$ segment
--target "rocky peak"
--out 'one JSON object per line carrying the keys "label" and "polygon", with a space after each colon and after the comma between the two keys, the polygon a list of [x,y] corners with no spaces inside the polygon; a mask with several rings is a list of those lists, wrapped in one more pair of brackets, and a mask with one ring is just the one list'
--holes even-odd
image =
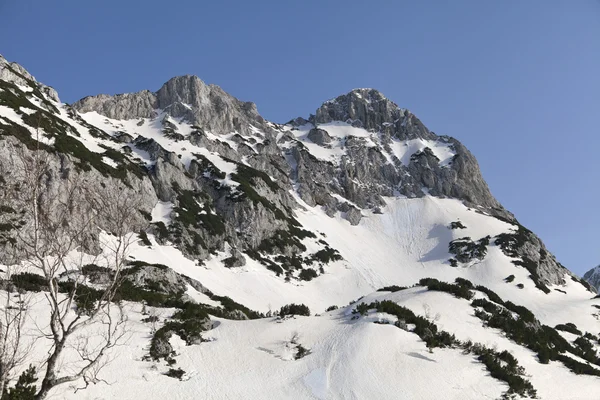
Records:
{"label": "rocky peak", "polygon": [[52,88],[37,82],[35,78],[24,68],[20,65],[16,63],[7,61],[1,54],[0,56],[0,80],[10,82],[22,86],[29,86],[41,90],[43,94],[53,101],[60,102],[57,92]]}
{"label": "rocky peak", "polygon": [[428,130],[415,115],[405,109],[400,108],[397,104],[388,99],[378,90],[367,88],[355,89],[334,99],[325,102],[317,110],[312,122],[318,125],[335,121],[347,122],[356,127],[362,127],[368,130],[386,132],[399,139],[404,140],[419,138],[426,139],[434,139],[435,135]]}
{"label": "rocky peak", "polygon": [[151,92],[147,90],[135,93],[121,94],[112,96],[106,95],[90,96],[76,102],[73,106],[80,112],[88,112],[95,111],[110,118],[117,119],[154,118],[161,110],[176,118],[183,118],[189,122],[211,132],[218,134],[230,133],[234,131],[243,132],[248,131],[250,124],[265,129],[265,121],[259,114],[254,103],[241,101],[222,90],[219,86],[205,84],[198,76],[186,75],[172,78],[168,81],[156,92]]}
{"label": "rocky peak", "polygon": [[600,265],[596,266],[598,267],[593,268],[584,274],[583,279],[593,286],[595,288],[600,291]]}
{"label": "rocky peak", "polygon": [[265,121],[259,114],[254,103],[241,101],[230,95],[216,85],[208,85],[196,76],[186,75],[173,78],[164,84],[156,94],[159,108],[164,110],[169,109],[169,113],[174,117],[183,117],[207,130],[217,133],[229,133],[233,131],[243,131],[250,125],[263,125]]}

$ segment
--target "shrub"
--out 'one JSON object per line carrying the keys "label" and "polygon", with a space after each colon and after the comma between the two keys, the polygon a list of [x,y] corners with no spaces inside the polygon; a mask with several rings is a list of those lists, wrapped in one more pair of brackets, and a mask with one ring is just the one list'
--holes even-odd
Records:
{"label": "shrub", "polygon": [[364,316],[365,315],[366,315],[369,309],[372,308],[370,304],[365,303],[361,303],[356,306],[356,307],[352,312],[356,314],[357,313]]}
{"label": "shrub", "polygon": [[470,291],[468,286],[466,286],[455,284],[450,284],[431,278],[424,278],[419,281],[419,285],[426,286],[428,290],[441,291],[449,293],[454,295],[455,297],[462,298],[469,300],[474,296],[474,292]]}
{"label": "shrub", "polygon": [[310,354],[310,350],[304,347],[300,344],[298,344],[296,348],[297,350],[297,351],[294,357],[295,360],[298,360],[304,357],[309,354]]}
{"label": "shrub", "polygon": [[455,221],[450,223],[450,229],[454,229],[452,230],[459,229],[466,229],[466,226],[463,225],[461,221]]}
{"label": "shrub", "polygon": [[181,380],[183,376],[185,373],[185,371],[180,368],[175,369],[171,368],[164,374],[164,375]]}
{"label": "shrub", "polygon": [[43,291],[48,289],[48,286],[45,280],[41,275],[25,272],[26,273],[15,274],[11,275],[10,279],[13,284],[18,288],[27,291],[38,292]]}
{"label": "shrub", "polygon": [[504,279],[506,281],[504,282],[510,283],[514,281],[515,277],[515,275],[511,275],[513,274],[510,275]]}
{"label": "shrub", "polygon": [[383,287],[377,290],[379,292],[387,291],[390,292],[394,293],[395,292],[407,289],[407,287],[400,286],[394,285],[389,286]]}
{"label": "shrub", "polygon": [[9,388],[5,388],[4,392],[1,398],[3,400],[35,400],[36,387],[35,382],[37,381],[36,376],[36,368],[30,365],[19,377],[14,387]]}
{"label": "shrub", "polygon": [[143,245],[147,246],[151,246],[152,244],[149,239],[146,232],[142,230],[140,230],[138,235]]}
{"label": "shrub", "polygon": [[295,315],[310,316],[310,311],[308,307],[306,305],[302,304],[287,304],[289,305],[282,306],[279,312],[279,317],[283,317],[287,315]]}
{"label": "shrub", "polygon": [[309,281],[318,276],[317,272],[315,270],[308,268],[310,269],[302,269],[301,273],[300,271],[299,278],[302,280]]}
{"label": "shrub", "polygon": [[568,323],[564,324],[559,324],[555,326],[555,329],[568,332],[577,335],[581,335],[582,333],[581,331],[577,329],[576,325],[572,323]]}
{"label": "shrub", "polygon": [[498,304],[503,305],[504,305],[504,303],[502,299],[494,292],[486,287],[482,286],[483,285],[479,285],[475,287],[475,289],[486,294],[490,300]]}
{"label": "shrub", "polygon": [[317,261],[322,263],[327,264],[333,261],[338,261],[343,259],[341,255],[338,252],[338,251],[327,246],[326,248],[318,251],[311,256],[311,261]]}

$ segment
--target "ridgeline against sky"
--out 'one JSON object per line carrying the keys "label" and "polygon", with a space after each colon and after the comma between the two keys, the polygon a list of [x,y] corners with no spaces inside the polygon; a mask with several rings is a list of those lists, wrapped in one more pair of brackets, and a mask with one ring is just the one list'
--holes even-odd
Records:
{"label": "ridgeline against sky", "polygon": [[158,90],[158,85],[175,75],[194,74],[243,100],[255,102],[262,116],[283,123],[303,111],[306,116],[323,100],[357,87],[374,87],[418,115],[434,132],[459,138],[475,155],[494,195],[526,225],[539,234],[562,263],[580,274],[599,262],[596,228],[600,223],[597,200],[600,190],[597,185],[600,166],[597,114],[600,89],[600,3],[593,1],[549,3],[542,1],[485,3],[474,1],[416,5],[405,2],[382,2],[376,5],[357,1],[330,1],[325,4],[265,2],[200,3],[185,0],[167,6],[160,1],[132,2],[106,1],[94,5],[70,0],[57,4],[26,0],[0,2],[0,23],[7,34],[0,36],[0,54],[27,67],[40,81],[58,88],[62,100],[71,103],[90,94]]}

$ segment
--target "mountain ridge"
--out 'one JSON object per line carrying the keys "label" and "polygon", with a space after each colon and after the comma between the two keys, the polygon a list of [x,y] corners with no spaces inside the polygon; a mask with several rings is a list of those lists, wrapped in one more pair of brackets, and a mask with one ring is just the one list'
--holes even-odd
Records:
{"label": "mountain ridge", "polygon": [[[208,397],[241,396],[241,390],[261,399],[267,386],[280,398],[321,398],[382,393],[381,398],[396,398],[398,393],[417,398],[435,398],[418,377],[437,367],[434,379],[448,397],[465,398],[531,397],[536,389],[541,398],[582,398],[596,387],[600,369],[587,344],[594,350],[600,301],[581,279],[558,263],[541,241],[496,201],[482,177],[475,157],[456,139],[431,133],[419,119],[373,89],[357,89],[322,103],[313,116],[283,125],[263,120],[253,103],[243,102],[193,76],[174,77],[156,92],[88,97],[70,106],[61,103],[30,76],[14,72],[15,67],[0,62],[0,166],[7,184],[27,172],[13,155],[47,153],[47,174],[40,189],[50,197],[73,179],[82,179],[91,189],[123,194],[125,198],[143,197],[133,212],[130,231],[136,235],[128,260],[134,266],[126,277],[131,286],[149,293],[161,315],[160,329],[151,332],[140,301],[128,299],[133,329],[132,358],[122,359],[108,372],[117,382],[111,393],[133,399],[149,384],[163,392],[186,397],[202,382],[224,380],[217,391],[205,388]],[[176,329],[185,310],[197,310],[202,318],[189,320],[202,331],[202,340],[193,340]],[[99,238],[106,241],[108,221],[99,220],[90,229],[86,251],[98,251]],[[288,303],[306,303],[316,315],[284,317]],[[506,349],[519,365],[500,380],[492,368],[514,362],[501,354]],[[242,354],[252,372],[243,371],[226,353]],[[407,381],[397,386],[393,372],[396,366],[406,366]],[[242,389],[221,373],[226,370],[247,378]],[[371,367],[384,382],[356,373]],[[172,372],[164,362],[178,362],[185,370]],[[373,347],[371,338],[395,345]],[[148,357],[154,357],[155,371],[145,367]],[[128,381],[123,383],[118,370],[128,370]],[[458,390],[455,382],[460,375],[468,377]],[[99,396],[102,389],[89,388],[90,397]],[[276,370],[282,381],[268,384]],[[65,389],[56,395],[78,398]],[[356,351],[345,351],[345,343],[352,343]],[[71,224],[81,223],[74,212]],[[164,304],[155,300],[170,295]],[[180,376],[181,382],[163,375]],[[457,364],[461,373],[450,373]]]}

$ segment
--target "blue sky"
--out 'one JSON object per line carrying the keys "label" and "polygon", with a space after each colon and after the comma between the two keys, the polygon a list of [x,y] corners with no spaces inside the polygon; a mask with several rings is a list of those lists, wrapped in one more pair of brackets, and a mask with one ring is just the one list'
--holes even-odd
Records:
{"label": "blue sky", "polygon": [[412,110],[434,132],[458,137],[476,156],[492,192],[524,225],[536,232],[564,265],[580,274],[599,263],[600,141],[598,117],[600,109],[600,0],[396,1],[202,1],[78,1],[0,0],[0,54],[23,65],[41,81],[57,88],[63,101],[72,102],[86,95],[156,89],[174,75],[194,74],[243,100],[254,101],[263,116],[278,123],[310,114],[325,100],[358,87],[375,87],[401,106]]}

